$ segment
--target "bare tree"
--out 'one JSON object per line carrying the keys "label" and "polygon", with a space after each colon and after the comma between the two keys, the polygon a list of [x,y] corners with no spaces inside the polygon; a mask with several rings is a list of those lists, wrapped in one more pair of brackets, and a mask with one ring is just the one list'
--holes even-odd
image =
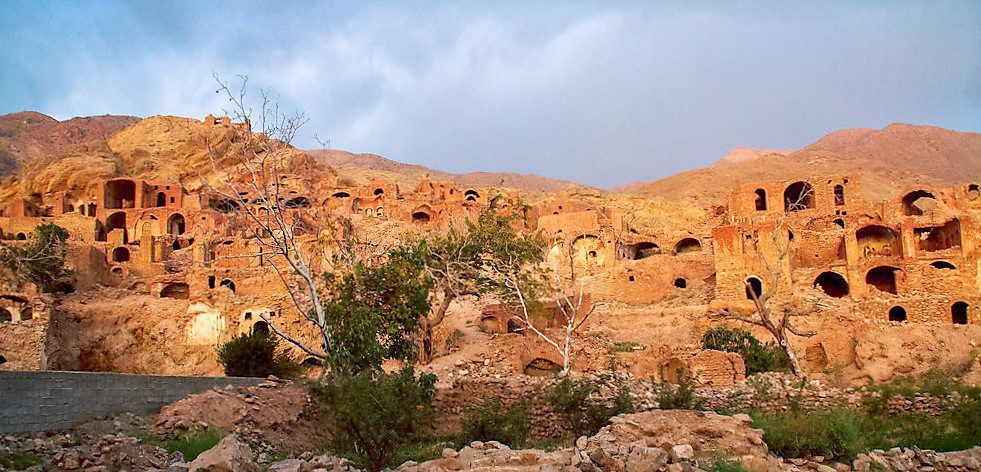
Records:
{"label": "bare tree", "polygon": [[[578,267],[574,245],[571,241],[563,244],[563,264],[568,264],[568,273],[563,273],[545,268],[540,264],[532,266],[521,264],[513,258],[506,258],[501,261],[495,272],[509,291],[517,307],[517,313],[511,317],[557,351],[563,362],[561,374],[566,375],[571,369],[571,354],[576,334],[594,311],[596,307],[587,289],[590,276],[584,267]],[[546,294],[553,299],[561,316],[560,325],[550,333],[548,321],[542,322],[536,314],[533,305],[538,294]]]}
{"label": "bare tree", "polygon": [[[225,210],[247,222],[245,234],[259,252],[232,256],[246,258],[262,257],[274,270],[282,282],[295,308],[312,322],[318,330],[323,344],[318,348],[309,346],[286,333],[265,315],[261,316],[274,333],[309,355],[319,359],[326,359],[332,347],[332,337],[325,318],[324,303],[318,290],[320,273],[311,263],[318,257],[325,257],[323,236],[312,227],[310,219],[304,219],[289,201],[288,187],[283,180],[294,174],[299,154],[291,145],[298,131],[308,120],[301,111],[288,114],[280,109],[279,100],[266,90],[261,91],[261,107],[255,114],[246,103],[247,78],[241,76],[241,87],[234,91],[216,75],[217,93],[223,94],[231,105],[230,115],[233,121],[242,123],[232,142],[232,147],[229,153],[219,152],[214,143],[208,143],[212,174],[200,177],[206,188],[213,194],[222,197]],[[339,239],[341,232],[329,226],[325,229],[331,237]],[[257,125],[259,134],[251,130]],[[334,245],[340,250],[346,245]]]}
{"label": "bare tree", "polygon": [[[786,212],[768,235],[774,250],[768,251],[760,245],[760,236],[753,238],[753,251],[762,264],[765,271],[759,288],[751,284],[751,277],[744,280],[747,295],[754,302],[756,314],[752,317],[737,313],[730,309],[723,310],[721,314],[729,318],[764,328],[771,334],[781,349],[788,356],[791,372],[799,377],[803,373],[796,353],[788,338],[788,334],[804,337],[813,337],[817,332],[801,330],[794,325],[793,318],[809,315],[811,311],[799,311],[785,304],[775,307],[772,298],[779,290],[784,279],[784,271],[790,267],[790,258],[793,253],[794,237],[788,226]],[[794,199],[786,200],[785,207],[787,212],[799,211],[808,208],[807,202],[811,200],[813,191],[809,186]]]}

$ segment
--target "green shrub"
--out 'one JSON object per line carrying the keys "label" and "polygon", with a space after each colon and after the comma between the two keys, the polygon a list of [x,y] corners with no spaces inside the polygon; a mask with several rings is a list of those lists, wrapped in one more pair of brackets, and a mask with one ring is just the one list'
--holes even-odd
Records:
{"label": "green shrub", "polygon": [[495,398],[484,402],[483,405],[472,407],[467,410],[461,422],[461,442],[466,443],[473,441],[484,441],[495,440],[516,449],[524,446],[529,432],[527,405],[523,403],[519,405],[504,405],[500,400]]}
{"label": "green shrub", "polygon": [[659,382],[658,404],[660,409],[696,409],[694,397],[695,389],[694,382],[691,377],[679,369],[678,374],[679,380],[679,384],[675,386],[667,382]]}
{"label": "green shrub", "polygon": [[585,380],[576,381],[565,376],[547,392],[546,398],[555,413],[559,415],[568,431],[577,437],[584,435],[592,435],[604,426],[611,417],[621,414],[635,411],[633,399],[625,385],[619,385],[618,393],[610,406],[590,397],[597,391],[596,386]]}
{"label": "green shrub", "polygon": [[753,419],[753,426],[764,430],[764,440],[773,452],[782,457],[793,458],[808,456],[822,456],[839,460],[852,460],[856,454],[866,449],[863,439],[863,430],[861,422],[854,412],[843,410],[826,412],[809,412],[793,411],[775,414],[756,415]]}
{"label": "green shrub", "polygon": [[749,470],[739,462],[731,459],[716,459],[709,463],[704,470],[707,472],[746,472]]}
{"label": "green shrub", "polygon": [[936,416],[921,414],[891,414],[887,412],[877,412],[842,410],[827,412],[815,412],[789,411],[780,413],[753,415],[753,426],[764,430],[764,440],[773,452],[783,457],[801,457],[807,455],[819,455],[845,461],[851,460],[859,452],[872,449],[888,449],[896,447],[929,449],[939,451],[954,451],[968,449],[981,444],[981,410],[976,400],[968,400],[946,413]]}
{"label": "green shrub", "polygon": [[36,465],[42,464],[42,460],[37,454],[30,452],[18,450],[0,451],[0,469],[8,470],[23,470]]}
{"label": "green shrub", "polygon": [[237,336],[222,345],[219,349],[218,358],[227,376],[254,377],[265,377],[271,375],[283,378],[295,377],[300,371],[301,367],[285,350],[278,351],[278,336],[255,331],[250,334]]}
{"label": "green shrub", "polygon": [[642,350],[646,348],[646,346],[636,342],[626,341],[624,342],[617,342],[612,345],[609,349],[609,353],[613,353],[632,352]]}
{"label": "green shrub", "polygon": [[144,443],[155,445],[164,449],[169,453],[178,451],[182,453],[185,461],[192,461],[201,453],[215,446],[223,437],[222,433],[217,429],[205,429],[188,432],[184,432],[174,435],[165,436],[151,435],[137,435]]}
{"label": "green shrub", "polygon": [[772,371],[788,371],[790,363],[786,353],[773,342],[763,343],[754,337],[749,331],[739,328],[731,328],[722,326],[709,329],[703,336],[701,341],[703,349],[710,349],[738,353],[743,358],[746,368],[746,374],[751,375],[756,373]]}
{"label": "green shrub", "polygon": [[328,427],[332,435],[332,450],[353,460],[363,468],[376,471],[394,465],[400,451],[420,442],[429,430],[432,420],[431,404],[435,391],[435,376],[428,374],[417,377],[410,366],[398,372],[373,374],[367,371],[356,375],[333,376],[326,383],[311,386],[313,395],[326,409],[330,419]]}
{"label": "green shrub", "polygon": [[916,446],[920,448],[941,451],[954,451],[968,449],[981,444],[981,405],[976,401],[968,401],[962,403],[952,410],[939,416],[930,416],[922,414],[867,414],[863,416],[863,431],[868,449],[889,449],[893,447],[907,447]]}

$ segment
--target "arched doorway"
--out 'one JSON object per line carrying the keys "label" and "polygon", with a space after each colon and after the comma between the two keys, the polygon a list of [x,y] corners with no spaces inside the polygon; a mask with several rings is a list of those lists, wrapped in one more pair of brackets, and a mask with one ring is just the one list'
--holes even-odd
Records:
{"label": "arched doorway", "polygon": [[767,210],[767,206],[766,191],[763,189],[756,189],[754,193],[755,195],[755,211],[763,211]]}
{"label": "arched doorway", "polygon": [[850,290],[848,282],[842,275],[835,272],[828,271],[822,273],[815,279],[814,284],[815,288],[822,290],[826,294],[835,298],[841,298],[847,296]]}
{"label": "arched doorway", "polygon": [[162,192],[159,192],[156,197],[156,206],[158,207],[162,207],[166,205],[166,194]]}
{"label": "arched doorway", "polygon": [[953,324],[959,324],[964,325],[968,324],[968,312],[969,306],[967,302],[959,301],[954,303],[951,307],[951,319]]}
{"label": "arched doorway", "polygon": [[179,214],[172,214],[168,220],[168,233],[172,235],[180,235],[184,234],[185,230],[185,219],[183,215]]}
{"label": "arched doorway", "polygon": [[787,187],[784,193],[784,202],[785,212],[792,212],[815,208],[814,197],[814,192],[813,188],[808,182],[800,182],[796,182]]}
{"label": "arched doorway", "polygon": [[880,291],[893,294],[897,294],[897,279],[896,274],[900,269],[888,266],[881,266],[871,269],[866,276],[866,283]]}
{"label": "arched doorway", "polygon": [[888,315],[888,320],[891,322],[903,322],[907,321],[907,314],[906,309],[901,306],[894,306],[889,310]]}
{"label": "arched doorway", "polygon": [[936,197],[931,193],[924,190],[916,190],[905,195],[902,200],[902,207],[904,215],[913,216],[919,216],[923,215],[925,210],[927,210],[936,204]]}
{"label": "arched doorway", "polygon": [[232,293],[236,293],[236,288],[235,284],[232,280],[228,279],[225,279],[220,282],[220,286],[228,288]]}
{"label": "arched doorway", "polygon": [[117,229],[121,230],[123,235],[122,240],[123,244],[127,243],[127,237],[126,230],[127,224],[125,212],[115,212],[106,219],[105,226],[105,231],[107,235]]}
{"label": "arched doorway", "polygon": [[746,287],[745,292],[747,300],[753,300],[758,297],[762,296],[763,288],[761,280],[756,277],[750,277],[745,281]]}
{"label": "arched doorway", "polygon": [[189,298],[189,288],[188,284],[181,282],[174,282],[164,286],[160,293],[160,298],[186,299],[185,300]]}
{"label": "arched doorway", "polygon": [[124,247],[118,247],[112,250],[112,262],[126,262],[130,260],[130,252],[128,248]]}
{"label": "arched doorway", "polygon": [[253,324],[252,331],[253,334],[268,335],[270,334],[270,329],[268,323],[260,320]]}
{"label": "arched doorway", "polygon": [[130,180],[113,180],[106,183],[104,187],[104,207],[107,209],[115,209],[134,208],[136,197],[136,185],[134,181]]}
{"label": "arched doorway", "polygon": [[701,251],[701,243],[697,239],[693,238],[684,238],[677,243],[674,248],[674,254],[678,255],[697,252]]}

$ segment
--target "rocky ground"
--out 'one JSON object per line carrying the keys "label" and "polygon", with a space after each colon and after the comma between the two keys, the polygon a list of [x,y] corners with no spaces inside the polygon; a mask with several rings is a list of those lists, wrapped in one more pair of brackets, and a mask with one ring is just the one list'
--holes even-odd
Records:
{"label": "rocky ground", "polygon": [[[251,471],[304,472],[357,470],[348,460],[315,453],[325,443],[324,420],[310,402],[302,385],[271,378],[259,386],[247,388],[223,388],[197,394],[163,408],[159,415],[143,417],[128,414],[88,423],[68,431],[3,436],[0,440],[0,451],[24,451],[38,455],[42,463],[27,470],[108,471]],[[485,470],[672,471],[712,470],[719,460],[736,461],[753,471],[820,471],[932,470],[943,471],[981,470],[981,446],[965,451],[942,453],[916,449],[869,450],[848,464],[828,461],[821,457],[781,458],[770,453],[761,430],[752,428],[750,417],[743,414],[728,416],[710,412],[654,409],[615,417],[595,435],[580,437],[569,446],[550,451],[535,449],[515,450],[496,442],[473,442],[459,449],[445,448],[439,458],[422,463],[406,462],[395,469],[402,471]],[[180,453],[168,454],[154,438],[199,429],[214,429],[226,435],[218,444],[189,462]],[[775,396],[800,389],[776,375],[759,378]],[[827,399],[828,393],[818,384],[812,388],[814,399]],[[734,398],[729,394],[713,393],[708,398]],[[735,388],[758,391],[760,386],[742,385]]]}

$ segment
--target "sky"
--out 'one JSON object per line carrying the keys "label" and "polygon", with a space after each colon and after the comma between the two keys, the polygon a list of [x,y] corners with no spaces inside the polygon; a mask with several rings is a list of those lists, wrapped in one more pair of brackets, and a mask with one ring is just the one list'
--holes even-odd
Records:
{"label": "sky", "polygon": [[302,149],[320,148],[317,137],[336,149],[370,153],[451,172],[496,171],[531,173],[603,187],[655,180],[683,170],[708,166],[737,146],[797,150],[834,130],[856,127],[881,128],[893,122],[933,125],[964,131],[981,132],[981,2],[671,2],[326,2],[97,2],[3,0],[0,9],[0,114],[32,109],[60,119],[103,114],[146,116],[161,114],[202,118],[230,106],[216,91],[215,75],[232,82],[247,75],[251,99],[266,87],[279,97],[282,108],[303,111],[309,120],[292,143]]}

